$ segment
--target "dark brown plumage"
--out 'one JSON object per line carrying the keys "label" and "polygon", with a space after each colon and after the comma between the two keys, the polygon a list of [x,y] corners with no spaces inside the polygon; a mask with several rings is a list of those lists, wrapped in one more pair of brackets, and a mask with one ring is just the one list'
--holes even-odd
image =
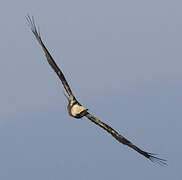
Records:
{"label": "dark brown plumage", "polygon": [[124,137],[122,136],[116,131],[108,125],[104,123],[94,116],[89,113],[87,108],[83,107],[76,99],[73,94],[70,87],[65,78],[64,75],[60,69],[55,62],[45,46],[41,38],[40,33],[37,29],[35,23],[34,18],[29,16],[26,17],[26,18],[31,28],[31,30],[35,36],[37,40],[41,46],[44,52],[48,62],[53,69],[56,73],[61,81],[68,95],[67,100],[68,98],[69,103],[68,104],[68,111],[70,115],[76,118],[81,118],[85,116],[90,120],[101,127],[109,133],[117,140],[121,143],[128,146],[144,156],[149,159],[153,162],[156,162],[162,165],[166,165],[166,160],[159,158],[154,156],[154,154],[149,153],[142,150],[136,146]]}

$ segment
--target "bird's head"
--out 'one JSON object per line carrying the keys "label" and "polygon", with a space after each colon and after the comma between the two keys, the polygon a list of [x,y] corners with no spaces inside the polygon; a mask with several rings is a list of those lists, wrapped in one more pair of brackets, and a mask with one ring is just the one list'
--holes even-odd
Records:
{"label": "bird's head", "polygon": [[76,97],[70,96],[68,97],[64,92],[63,93],[66,98],[68,102],[68,105],[71,106],[73,105],[71,104],[73,104],[78,101],[74,98]]}

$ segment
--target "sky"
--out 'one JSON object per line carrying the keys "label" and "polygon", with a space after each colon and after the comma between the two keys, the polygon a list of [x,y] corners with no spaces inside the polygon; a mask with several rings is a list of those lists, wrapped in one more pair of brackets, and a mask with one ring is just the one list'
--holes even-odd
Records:
{"label": "sky", "polygon": [[[181,130],[182,126],[182,69],[182,1],[156,0],[151,1],[141,0],[115,0],[111,1],[107,0],[61,0],[44,1],[40,0],[18,0],[14,1],[2,0],[0,8],[0,20],[1,24],[0,43],[1,58],[0,63],[0,108],[0,179],[7,180],[49,180],[102,179],[106,180],[113,179],[136,179],[145,180],[162,179],[169,180],[173,179],[178,180],[182,178],[181,166],[182,138]],[[45,44],[65,75],[77,99],[92,113],[103,121],[108,124],[145,151],[157,153],[159,158],[168,159],[168,166],[164,167],[153,163],[131,149],[119,143],[110,135],[85,118],[79,119],[74,119],[67,114],[67,101],[63,94],[64,89],[59,79],[49,66],[39,45],[36,41],[28,26],[25,18],[27,14],[34,16],[37,26],[39,26],[42,38]]]}

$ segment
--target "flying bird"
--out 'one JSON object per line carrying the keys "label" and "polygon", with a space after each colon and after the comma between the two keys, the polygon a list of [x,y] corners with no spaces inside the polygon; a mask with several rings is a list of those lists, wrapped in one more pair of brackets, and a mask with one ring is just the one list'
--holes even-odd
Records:
{"label": "flying bird", "polygon": [[33,16],[31,17],[28,15],[26,18],[31,29],[31,30],[35,36],[35,37],[42,48],[45,54],[47,60],[49,64],[56,73],[61,81],[67,93],[66,97],[68,101],[67,109],[70,116],[74,117],[80,119],[78,118],[86,117],[94,123],[102,128],[112,135],[116,140],[123,144],[128,146],[136,151],[153,162],[156,162],[162,165],[167,165],[166,160],[164,159],[159,158],[155,156],[156,154],[151,153],[144,151],[135,145],[130,141],[121,135],[115,130],[111,127],[103,122],[93,115],[89,113],[87,108],[82,106],[78,101],[74,95],[65,77],[60,68],[59,68],[44,44],[41,37],[39,29],[37,29]]}

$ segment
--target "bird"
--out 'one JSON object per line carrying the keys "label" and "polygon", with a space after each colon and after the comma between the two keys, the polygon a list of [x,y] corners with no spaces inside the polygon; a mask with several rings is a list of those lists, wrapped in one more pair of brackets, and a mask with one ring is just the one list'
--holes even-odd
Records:
{"label": "bird", "polygon": [[110,134],[118,141],[123,144],[126,145],[142,155],[153,162],[157,163],[161,165],[167,165],[167,161],[156,156],[157,154],[147,152],[141,149],[134,144],[126,138],[120,134],[114,129],[90,113],[89,113],[87,108],[81,105],[76,98],[73,93],[63,73],[56,63],[46,47],[42,40],[39,28],[37,29],[34,18],[33,16],[28,15],[27,14],[26,19],[30,28],[36,39],[42,48],[49,64],[55,72],[61,81],[65,90],[67,94],[67,96],[65,93],[66,98],[68,101],[67,109],[70,116],[79,119],[83,117],[86,117],[94,123],[102,128]]}

